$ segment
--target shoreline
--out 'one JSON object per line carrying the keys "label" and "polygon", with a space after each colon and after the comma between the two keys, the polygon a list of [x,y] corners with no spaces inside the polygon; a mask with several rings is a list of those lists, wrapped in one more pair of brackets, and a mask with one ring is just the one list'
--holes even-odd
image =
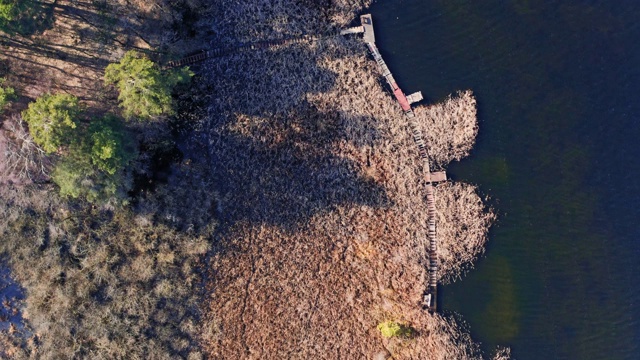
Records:
{"label": "shoreline", "polygon": [[360,17],[364,32],[363,38],[372,55],[378,64],[382,75],[387,82],[403,111],[404,117],[411,129],[414,141],[419,151],[420,157],[423,163],[423,169],[426,182],[425,188],[428,210],[428,243],[425,247],[428,260],[428,281],[423,297],[423,307],[435,312],[437,308],[437,288],[438,258],[437,254],[436,211],[433,187],[435,183],[446,181],[446,175],[444,171],[432,173],[429,161],[428,149],[419,130],[411,104],[423,100],[421,92],[416,93],[406,96],[396,83],[388,67],[384,61],[375,44],[374,28],[371,15],[367,14]]}

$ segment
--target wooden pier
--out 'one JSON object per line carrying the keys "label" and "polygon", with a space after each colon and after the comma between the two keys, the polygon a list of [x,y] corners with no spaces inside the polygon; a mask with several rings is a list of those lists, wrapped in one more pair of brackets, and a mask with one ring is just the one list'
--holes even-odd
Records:
{"label": "wooden pier", "polygon": [[433,183],[447,180],[445,172],[431,172],[430,167],[427,147],[417,125],[414,112],[411,107],[412,104],[423,99],[421,92],[417,92],[405,97],[404,93],[397,84],[392,74],[375,44],[375,37],[373,23],[371,15],[362,15],[361,20],[363,30],[363,39],[380,69],[382,75],[385,79],[397,101],[401,107],[411,129],[414,140],[418,148],[419,154],[422,161],[425,174],[428,217],[427,227],[428,233],[425,250],[429,257],[428,272],[429,275],[423,299],[423,306],[432,311],[437,311],[437,275],[439,266],[437,252],[436,214]]}

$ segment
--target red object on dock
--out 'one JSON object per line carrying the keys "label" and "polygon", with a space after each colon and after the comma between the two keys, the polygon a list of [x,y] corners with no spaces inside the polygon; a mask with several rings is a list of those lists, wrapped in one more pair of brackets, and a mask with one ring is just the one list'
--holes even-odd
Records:
{"label": "red object on dock", "polygon": [[396,85],[394,88],[394,95],[404,111],[408,111],[411,110],[410,104],[409,103],[406,97],[400,88]]}

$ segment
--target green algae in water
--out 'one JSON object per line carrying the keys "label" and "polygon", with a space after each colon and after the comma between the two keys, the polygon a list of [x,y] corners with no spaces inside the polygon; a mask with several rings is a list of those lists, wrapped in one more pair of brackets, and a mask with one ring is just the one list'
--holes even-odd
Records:
{"label": "green algae in water", "polygon": [[482,185],[499,186],[505,186],[509,183],[510,177],[510,171],[509,166],[505,157],[497,156],[489,157],[477,162],[480,169],[481,177],[491,179],[491,183],[487,184]]}
{"label": "green algae in water", "polygon": [[499,343],[507,343],[519,334],[520,311],[519,313],[520,304],[517,298],[517,293],[516,286],[509,261],[503,257],[499,257],[492,265],[494,273],[500,274],[496,281],[489,282],[490,290],[490,300],[481,313],[480,321],[494,322],[497,326],[490,328],[487,335]]}

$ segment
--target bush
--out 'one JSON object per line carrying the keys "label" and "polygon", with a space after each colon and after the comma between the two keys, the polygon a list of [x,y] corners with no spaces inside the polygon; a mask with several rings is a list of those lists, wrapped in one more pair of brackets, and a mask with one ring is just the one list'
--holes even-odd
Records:
{"label": "bush", "polygon": [[86,155],[74,149],[69,155],[59,160],[52,174],[52,180],[59,186],[61,195],[65,197],[77,198],[83,197],[88,201],[92,203],[104,203],[114,200],[123,200],[126,196],[126,185],[125,178],[120,174],[110,175],[99,170],[92,165]]}
{"label": "bush", "polygon": [[22,116],[29,126],[30,133],[37,144],[42,147],[45,152],[50,153],[56,152],[61,146],[69,144],[73,138],[73,130],[77,127],[78,117],[80,113],[80,106],[76,97],[68,94],[45,94],[29,105],[28,109],[22,112]]}
{"label": "bush", "polygon": [[81,127],[78,120],[81,110],[76,97],[65,94],[45,94],[29,105],[29,108],[21,114],[29,126],[29,130],[34,140],[47,153],[57,152],[63,145],[66,149],[52,174],[52,179],[60,188],[60,195],[74,198],[83,197],[92,203],[124,199],[131,183],[124,172],[126,165],[135,158],[135,146],[123,123],[116,117],[110,114],[95,120],[88,127]]}
{"label": "bush", "polygon": [[171,94],[176,85],[188,82],[194,74],[187,68],[176,70],[162,71],[153,61],[135,51],[128,51],[119,63],[109,64],[105,71],[105,83],[109,85],[113,84],[118,88],[120,105],[124,110],[125,115],[129,118],[135,116],[144,119],[150,119],[157,116],[174,114]]}
{"label": "bush", "polygon": [[382,336],[386,338],[399,337],[409,337],[414,334],[412,328],[394,321],[386,321],[381,323],[377,327],[380,332],[381,332]]}
{"label": "bush", "polygon": [[[0,253],[8,254],[13,273],[25,290],[24,321],[27,331],[20,331],[8,337],[13,348],[6,348],[0,332],[0,359],[6,349],[14,351],[9,358],[16,359],[184,359],[199,349],[198,335],[199,307],[203,300],[202,277],[198,266],[209,247],[210,232],[197,235],[189,235],[140,218],[128,210],[119,208],[114,211],[101,211],[89,206],[68,207],[53,196],[38,192],[33,194],[28,190],[8,196],[10,204],[0,203],[0,216],[6,214],[0,224]],[[35,198],[18,201],[28,196]]]}
{"label": "bush", "polygon": [[29,18],[29,16],[33,14],[33,10],[37,7],[35,0],[0,0],[0,30],[8,33],[19,32],[24,25],[25,24],[20,24],[21,20],[25,20]]}
{"label": "bush", "polygon": [[2,85],[4,84],[5,80],[4,78],[0,78],[0,113],[1,114],[4,108],[8,103],[10,101],[15,99],[16,98],[15,91],[12,87],[5,87],[1,86]]}

